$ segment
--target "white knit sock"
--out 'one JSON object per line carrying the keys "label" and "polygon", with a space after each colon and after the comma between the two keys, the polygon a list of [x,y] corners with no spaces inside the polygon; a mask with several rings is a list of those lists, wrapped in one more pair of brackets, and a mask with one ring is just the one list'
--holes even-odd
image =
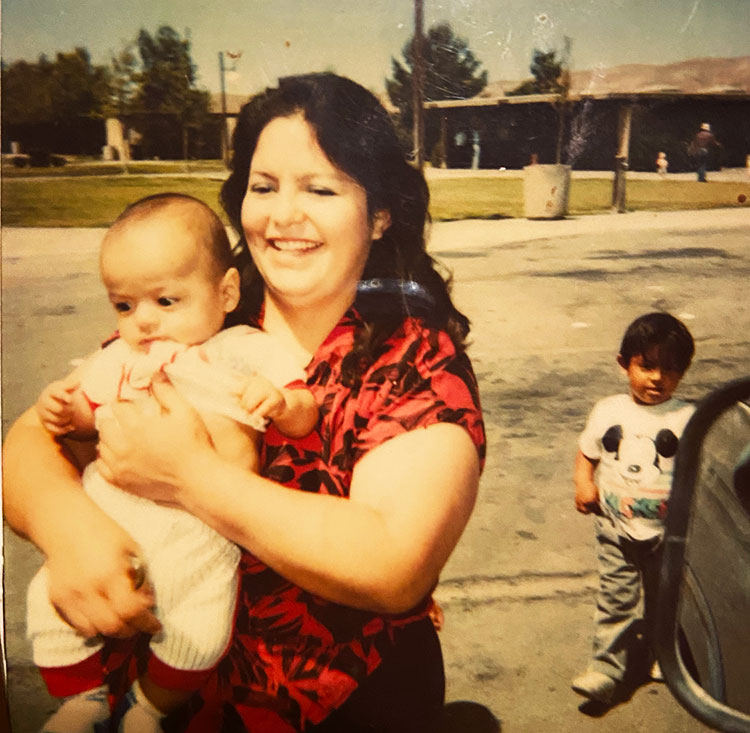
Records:
{"label": "white knit sock", "polygon": [[107,721],[110,716],[110,710],[107,698],[107,688],[103,686],[66,698],[57,712],[48,719],[42,729],[42,733],[91,733],[94,724]]}
{"label": "white knit sock", "polygon": [[134,697],[134,703],[123,716],[119,724],[118,733],[162,733],[161,721],[166,716],[148,700],[137,679],[133,684],[131,691]]}

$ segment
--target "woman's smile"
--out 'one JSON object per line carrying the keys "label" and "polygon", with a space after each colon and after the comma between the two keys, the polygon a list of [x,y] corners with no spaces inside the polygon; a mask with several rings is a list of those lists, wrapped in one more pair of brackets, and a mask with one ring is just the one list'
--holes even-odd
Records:
{"label": "woman's smile", "polygon": [[304,253],[316,250],[321,247],[323,243],[319,241],[315,241],[300,239],[292,239],[272,238],[267,241],[275,249],[282,252],[293,252]]}

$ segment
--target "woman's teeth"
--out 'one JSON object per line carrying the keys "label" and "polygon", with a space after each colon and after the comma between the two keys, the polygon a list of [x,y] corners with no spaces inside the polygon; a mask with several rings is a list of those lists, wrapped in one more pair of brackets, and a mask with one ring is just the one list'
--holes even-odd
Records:
{"label": "woman's teeth", "polygon": [[283,251],[302,251],[317,248],[321,243],[307,240],[272,240],[272,245],[277,249]]}

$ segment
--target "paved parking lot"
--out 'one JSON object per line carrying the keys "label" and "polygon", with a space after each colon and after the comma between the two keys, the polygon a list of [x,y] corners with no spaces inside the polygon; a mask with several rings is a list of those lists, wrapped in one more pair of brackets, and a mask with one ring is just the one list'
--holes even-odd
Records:
{"label": "paved parking lot", "polygon": [[[705,730],[680,708],[663,685],[653,683],[636,690],[631,699],[599,717],[579,708],[580,700],[569,689],[569,680],[588,662],[595,577],[591,520],[574,512],[570,471],[576,438],[594,401],[625,386],[613,361],[623,329],[634,317],[650,310],[667,309],[685,321],[697,341],[697,356],[679,391],[695,400],[719,383],[748,372],[750,317],[747,284],[750,273],[750,212],[741,208],[718,211],[626,214],[540,222],[520,220],[452,222],[434,225],[431,250],[454,274],[456,300],[473,322],[471,354],[479,380],[488,431],[488,459],[476,508],[466,532],[444,572],[437,594],[447,616],[442,636],[446,661],[449,701],[470,701],[488,710],[505,732],[650,730],[656,732]],[[96,274],[96,254],[102,230],[4,230],[3,235],[3,427],[15,418],[45,383],[67,371],[67,361],[90,351],[111,330],[112,319]],[[54,704],[42,689],[23,635],[23,598],[27,581],[40,561],[35,551],[6,531],[6,632],[14,732],[35,731]]]}

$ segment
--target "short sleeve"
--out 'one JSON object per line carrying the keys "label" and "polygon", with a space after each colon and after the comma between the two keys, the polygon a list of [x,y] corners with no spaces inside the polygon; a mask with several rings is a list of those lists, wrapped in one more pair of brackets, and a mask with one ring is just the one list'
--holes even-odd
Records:
{"label": "short sleeve", "polygon": [[598,460],[601,458],[602,450],[601,442],[602,428],[601,416],[603,412],[603,400],[595,405],[590,414],[583,432],[579,435],[578,446],[581,452],[588,458],[592,460]]}
{"label": "short sleeve", "polygon": [[190,348],[165,367],[165,371],[176,387],[196,408],[225,416],[260,431],[265,430],[266,420],[248,412],[241,406],[239,396],[246,377],[258,373],[265,377],[278,388],[297,383],[304,377],[304,372],[295,366],[292,358],[284,346],[267,333],[245,326],[238,326],[221,332],[203,344]]}
{"label": "short sleeve", "polygon": [[460,425],[467,431],[475,445],[482,465],[485,457],[485,436],[477,384],[469,359],[464,353],[458,354],[451,340],[445,332],[424,328],[415,328],[407,332],[407,338],[397,344],[368,371],[360,391],[354,423],[353,458],[355,462],[368,451],[389,439],[405,432],[443,422]]}

